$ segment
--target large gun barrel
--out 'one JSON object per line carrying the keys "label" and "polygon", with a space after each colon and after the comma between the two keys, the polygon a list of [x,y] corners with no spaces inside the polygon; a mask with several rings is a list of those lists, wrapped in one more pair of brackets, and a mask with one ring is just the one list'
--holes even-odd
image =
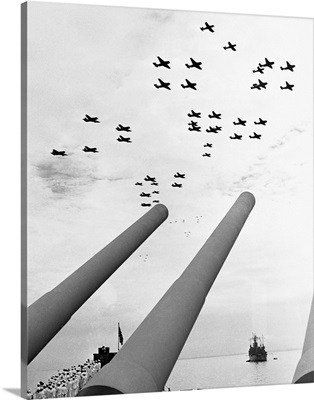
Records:
{"label": "large gun barrel", "polygon": [[28,307],[28,358],[27,362],[30,363],[37,355],[71,318],[71,317],[84,303],[117,269],[159,226],[168,216],[168,210],[164,205],[158,204],[145,214],[121,234],[84,264],[52,290],[44,295]]}
{"label": "large gun barrel", "polygon": [[245,222],[255,203],[255,197],[250,193],[244,192],[239,197],[212,234],[182,274],[173,284],[128,340],[112,361],[101,369],[87,384],[79,393],[78,396],[84,396],[119,393],[137,393],[162,391],[167,380],[196,320],[211,287]]}
{"label": "large gun barrel", "polygon": [[314,382],[314,296],[313,296],[311,308],[308,323],[301,357],[299,361],[293,378],[292,383],[307,383]]}

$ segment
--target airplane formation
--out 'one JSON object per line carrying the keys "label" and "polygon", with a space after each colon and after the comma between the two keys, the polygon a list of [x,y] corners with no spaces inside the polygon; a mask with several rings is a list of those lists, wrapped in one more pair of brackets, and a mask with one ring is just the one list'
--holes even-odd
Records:
{"label": "airplane formation", "polygon": [[[264,74],[265,68],[272,69],[275,63],[274,61],[269,61],[266,57],[264,63],[259,62],[257,68],[252,70],[253,73],[257,73]],[[258,83],[253,83],[251,87],[251,89],[258,89],[256,90],[266,89],[267,82],[264,82],[259,79],[258,78]],[[292,72],[294,71],[295,65],[292,64],[287,61],[285,66],[280,66],[280,70],[283,71],[287,70],[288,71]],[[283,90],[287,89],[288,90],[292,91],[293,90],[294,84],[290,84],[290,83],[286,81],[285,86],[281,85],[280,84],[280,89]]]}
{"label": "airplane formation", "polygon": [[[154,203],[158,203],[161,201],[154,196],[159,195],[159,190],[147,191],[147,188],[146,191],[142,191],[139,195],[139,197],[147,199],[149,199],[149,202],[142,202],[139,204],[143,207],[151,207],[153,202]],[[146,182],[146,184],[150,184],[152,186],[157,186],[159,185],[155,177],[147,175],[143,178],[144,182],[140,182],[138,181],[133,184],[136,186],[143,186],[143,183]],[[177,179],[185,179],[186,177],[185,173],[177,172],[172,176]],[[181,188],[183,187],[182,183],[179,183],[175,181],[175,182],[171,184],[171,187],[177,188]]]}

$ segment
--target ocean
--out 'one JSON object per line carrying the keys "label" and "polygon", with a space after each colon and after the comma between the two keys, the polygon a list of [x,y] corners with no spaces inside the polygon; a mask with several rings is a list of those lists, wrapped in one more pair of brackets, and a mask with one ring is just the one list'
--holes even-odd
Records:
{"label": "ocean", "polygon": [[286,350],[272,353],[268,352],[268,361],[256,363],[252,362],[245,362],[248,358],[248,354],[182,359],[178,359],[166,384],[171,391],[184,390],[191,390],[215,388],[240,387],[262,385],[285,384],[291,383],[296,367],[301,355],[301,350]]}
{"label": "ocean", "polygon": [[[301,350],[295,350],[272,352],[268,352],[268,361],[259,363],[247,362],[248,354],[223,356],[206,357],[183,359],[178,359],[165,385],[172,391],[217,388],[240,387],[262,385],[285,384],[291,383],[296,367],[301,355]],[[40,371],[30,369],[28,379],[29,387],[32,391],[35,390],[37,382],[41,380],[45,382],[50,377],[58,371],[56,370],[44,370]],[[60,365],[60,369],[67,367],[69,365]]]}

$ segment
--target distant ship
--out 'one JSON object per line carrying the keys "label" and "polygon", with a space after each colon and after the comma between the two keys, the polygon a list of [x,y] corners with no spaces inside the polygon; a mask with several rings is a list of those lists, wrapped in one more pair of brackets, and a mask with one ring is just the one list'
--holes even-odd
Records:
{"label": "distant ship", "polygon": [[249,358],[250,359],[246,361],[248,362],[262,362],[267,361],[267,352],[263,341],[263,337],[259,337],[258,338],[256,334],[253,334],[252,338],[250,340],[250,347],[248,352]]}

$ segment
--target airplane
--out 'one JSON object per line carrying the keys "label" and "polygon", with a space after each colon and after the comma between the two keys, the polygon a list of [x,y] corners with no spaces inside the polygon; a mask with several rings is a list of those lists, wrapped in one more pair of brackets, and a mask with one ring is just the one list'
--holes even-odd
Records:
{"label": "airplane", "polygon": [[238,135],[235,133],[234,132],[234,137],[229,136],[230,139],[233,139],[242,140],[242,135]]}
{"label": "airplane", "polygon": [[258,84],[256,83],[254,83],[252,87],[251,88],[251,89],[256,88],[260,90],[263,88],[266,89],[266,85],[269,83],[265,82],[264,82],[259,79],[258,80]]}
{"label": "airplane", "polygon": [[267,122],[267,120],[262,120],[260,117],[258,122],[254,121],[254,124],[257,125],[264,125],[265,126]]}
{"label": "airplane", "polygon": [[255,133],[257,132],[252,132],[255,134],[253,136],[249,135],[249,139],[250,138],[262,139],[261,138],[262,135],[260,134]]}
{"label": "airplane", "polygon": [[201,130],[201,128],[202,127],[198,126],[193,125],[193,126],[188,128],[189,131],[195,131],[200,132]]}
{"label": "airplane", "polygon": [[152,204],[145,203],[141,203],[141,206],[146,207],[150,207],[151,205]]}
{"label": "airplane", "polygon": [[196,88],[196,84],[198,83],[193,83],[188,80],[188,79],[184,79],[186,80],[186,85],[182,84],[180,85],[184,88],[190,88],[196,90],[197,90]]}
{"label": "airplane", "polygon": [[182,184],[179,184],[175,182],[176,183],[174,183],[170,186],[175,187],[181,188],[182,186]]}
{"label": "airplane", "polygon": [[98,121],[98,117],[90,117],[89,115],[85,114],[85,117],[82,119],[86,122],[100,123],[100,121]]}
{"label": "airplane", "polygon": [[149,175],[145,175],[147,176],[143,179],[146,181],[155,182],[156,180],[156,178],[154,177],[150,177]]}
{"label": "airplane", "polygon": [[225,46],[223,47],[225,50],[230,49],[234,51],[236,51],[236,44],[231,44],[230,40],[228,43],[228,46]]}
{"label": "airplane", "polygon": [[159,203],[159,200],[153,200],[153,203]]}
{"label": "airplane", "polygon": [[222,127],[221,126],[217,126],[217,124],[215,128],[217,131],[221,131]]}
{"label": "airplane", "polygon": [[122,135],[119,135],[118,139],[117,137],[117,141],[122,142],[132,143],[130,139],[132,138],[128,137],[123,137]]}
{"label": "airplane", "polygon": [[91,152],[95,153],[98,152],[97,148],[91,148],[87,146],[85,146],[84,149],[81,149],[85,152]]}
{"label": "airplane", "polygon": [[158,186],[158,183],[156,182],[152,182],[151,185]]}
{"label": "airplane", "polygon": [[166,89],[171,90],[170,86],[170,82],[166,82],[162,81],[159,77],[158,79],[159,83],[160,83],[159,85],[155,84],[154,85],[157,89],[161,88],[165,88]]}
{"label": "airplane", "polygon": [[291,90],[292,92],[294,85],[293,84],[289,84],[286,80],[286,86],[285,87],[281,86],[280,87],[282,90],[285,89]]}
{"label": "airplane", "polygon": [[198,122],[196,121],[190,120],[192,121],[187,124],[190,125],[193,127],[198,127]]}
{"label": "airplane", "polygon": [[190,58],[191,62],[191,64],[186,64],[184,65],[188,68],[196,68],[200,70],[202,70],[202,66],[201,68],[202,62],[197,62],[192,58]]}
{"label": "airplane", "polygon": [[137,185],[142,186],[143,184],[144,183],[136,182],[135,185]]}
{"label": "airplane", "polygon": [[211,154],[209,153],[205,153],[201,156],[206,157],[211,157]]}
{"label": "airplane", "polygon": [[238,117],[238,122],[233,122],[234,125],[241,125],[246,126],[246,122],[248,121],[242,120]]}
{"label": "airplane", "polygon": [[178,172],[173,176],[176,178],[183,178],[184,179],[185,178],[185,174],[181,174]]}
{"label": "airplane", "polygon": [[187,116],[193,118],[193,117],[197,118],[201,118],[201,112],[196,112],[193,110],[191,110],[191,113],[188,113]]}
{"label": "airplane", "polygon": [[214,29],[214,25],[209,25],[206,21],[205,23],[205,27],[200,27],[200,28],[202,31],[207,30],[211,31],[209,32],[214,32],[213,27]]}
{"label": "airplane", "polygon": [[253,73],[257,73],[258,72],[262,74],[264,73],[264,68],[263,68],[259,66],[258,65],[257,69],[252,71]]}
{"label": "airplane", "polygon": [[151,193],[155,194],[159,194],[159,191],[154,191]]}
{"label": "airplane", "polygon": [[286,62],[286,67],[284,67],[280,66],[280,69],[283,70],[290,70],[292,73],[295,67],[295,65],[291,65],[287,60]]}
{"label": "airplane", "polygon": [[204,147],[212,147],[212,144],[206,143],[206,144],[202,146]]}
{"label": "airplane", "polygon": [[209,129],[206,129],[206,132],[211,133],[218,133],[219,128],[218,130],[217,127],[214,127],[210,126]]}
{"label": "airplane", "polygon": [[161,66],[166,68],[171,69],[170,65],[169,67],[170,61],[164,61],[161,57],[157,56],[159,62],[158,64],[154,62],[153,65],[156,67],[161,67]]}
{"label": "airplane", "polygon": [[212,114],[209,114],[208,117],[210,118],[214,118],[221,119],[221,114],[222,113],[218,114],[213,111],[212,110]]}
{"label": "airplane", "polygon": [[265,64],[261,64],[261,63],[258,64],[260,68],[261,67],[268,67],[272,69],[273,67],[274,62],[269,61],[266,57],[265,60]]}
{"label": "airplane", "polygon": [[143,192],[139,195],[142,197],[151,197],[150,193],[145,193]]}
{"label": "airplane", "polygon": [[64,152],[66,151],[58,151],[54,149],[53,149],[51,153],[53,155],[54,155],[68,156],[69,155]]}
{"label": "airplane", "polygon": [[120,124],[116,127],[117,132],[118,131],[122,131],[131,132],[130,126],[124,126]]}

